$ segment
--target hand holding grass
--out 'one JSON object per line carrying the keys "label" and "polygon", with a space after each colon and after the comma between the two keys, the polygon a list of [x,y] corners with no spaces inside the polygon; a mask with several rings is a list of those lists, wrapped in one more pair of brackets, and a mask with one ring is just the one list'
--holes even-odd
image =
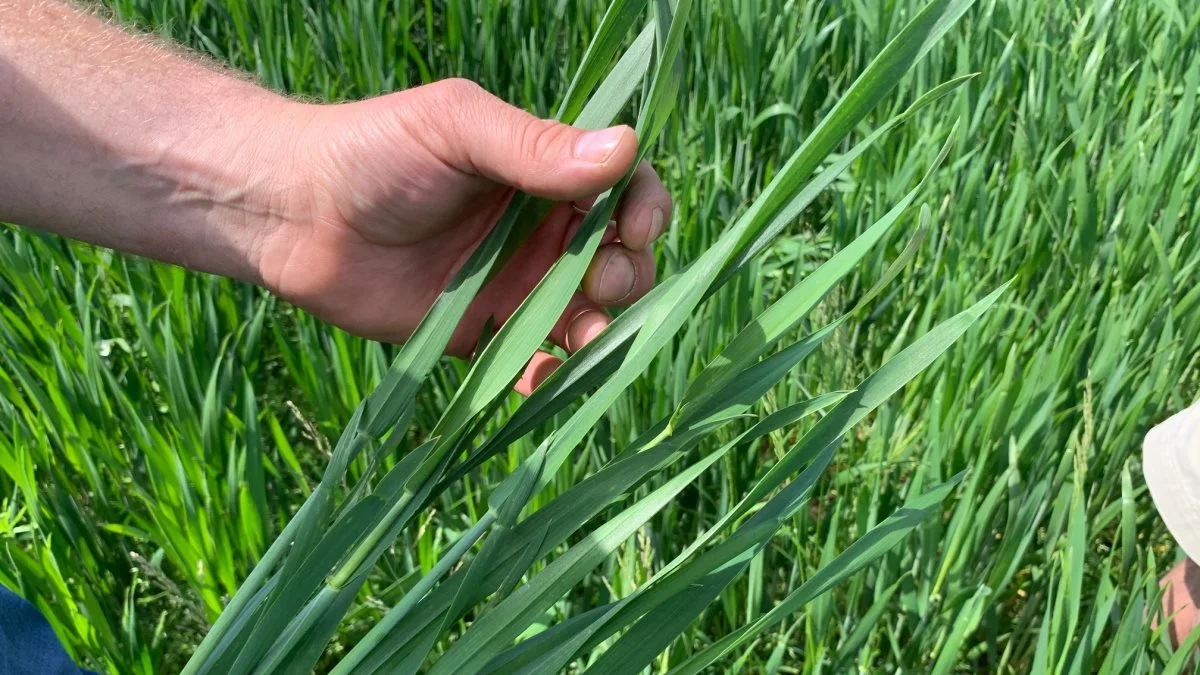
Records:
{"label": "hand holding grass", "polygon": [[[628,171],[636,152],[636,135],[627,126],[589,132],[536,118],[497,99],[466,80],[450,80],[355,104],[304,108],[296,154],[303,183],[288,189],[287,206],[259,245],[258,267],[266,285],[304,308],[352,332],[385,341],[403,341],[467,257],[501,216],[515,188],[558,202],[531,237],[473,303],[449,348],[451,354],[468,355],[489,316],[503,323],[564,250],[590,197],[613,185]],[[648,245],[660,235],[671,208],[669,196],[650,166],[640,165],[606,241],[593,260],[582,286],[549,337],[560,346],[572,351],[591,339],[609,320],[602,306],[628,304],[645,294],[653,284],[656,264]],[[553,362],[545,354],[534,359],[535,368],[542,371]]]}
{"label": "hand holding grass", "polygon": [[[558,202],[528,240],[476,299],[447,350],[454,355],[467,356],[489,316],[502,323],[560,255],[590,198],[618,181],[630,168],[636,152],[636,134],[625,126],[590,133],[530,116],[463,80],[450,80],[367,101],[338,105],[312,105],[292,101],[53,2],[0,3],[0,156],[0,219],[263,285],[314,314],[360,336],[396,342],[406,339],[442,288],[498,219],[516,189]],[[653,285],[655,269],[649,246],[670,219],[671,200],[651,167],[641,165],[581,288],[548,337],[570,351],[584,345],[609,321],[602,307],[632,303]],[[539,353],[518,388],[529,391],[557,362]]]}

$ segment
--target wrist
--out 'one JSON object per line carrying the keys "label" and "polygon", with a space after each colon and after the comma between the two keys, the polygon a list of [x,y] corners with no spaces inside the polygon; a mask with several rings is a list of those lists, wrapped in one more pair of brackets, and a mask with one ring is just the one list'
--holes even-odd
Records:
{"label": "wrist", "polygon": [[293,188],[294,147],[309,108],[139,36],[131,36],[64,5],[51,2],[5,8],[0,1],[0,193],[0,219],[195,269],[261,283],[259,244],[279,222]]}
{"label": "wrist", "polygon": [[161,210],[151,218],[160,223],[188,224],[181,239],[186,245],[185,249],[164,257],[183,266],[268,286],[262,263],[265,248],[296,222],[296,204],[302,193],[301,163],[297,158],[298,141],[312,117],[314,108],[262,90],[256,90],[255,95],[230,103],[218,124],[205,123],[154,142],[149,150],[153,175],[149,182],[166,186],[163,199],[149,201],[158,204]]}

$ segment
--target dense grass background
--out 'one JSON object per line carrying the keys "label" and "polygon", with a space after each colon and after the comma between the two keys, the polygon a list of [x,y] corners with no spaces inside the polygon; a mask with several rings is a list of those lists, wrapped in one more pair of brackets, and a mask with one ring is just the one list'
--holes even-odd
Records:
{"label": "dense grass background", "polygon": [[[980,73],[958,93],[896,130],[855,165],[734,288],[718,293],[624,399],[535,505],[587,474],[677,401],[689,376],[748,319],[896,202],[918,179],[958,120],[957,145],[927,194],[935,222],[916,259],[865,320],[844,328],[768,398],[763,411],[852,384],[908,341],[1010,278],[1016,280],[999,307],[847,442],[812,503],[660,662],[664,667],[759,614],[903,500],[917,464],[928,482],[969,471],[944,516],[736,659],[750,671],[1062,672],[1158,670],[1171,655],[1143,618],[1156,601],[1156,579],[1177,555],[1146,494],[1138,460],[1141,437],[1153,423],[1192,401],[1200,384],[1200,260],[1195,97],[1200,80],[1200,6],[1189,1],[1057,3],[982,0],[872,117],[872,126],[911,103],[917,93],[958,74]],[[37,602],[80,661],[111,672],[177,671],[232,592],[320,475],[328,444],[385,368],[392,350],[333,330],[249,287],[6,227],[0,239],[0,547],[0,581]],[[504,98],[544,114],[551,110],[603,10],[603,3],[467,0],[108,1],[115,14],[249,71],[279,90],[326,100],[365,97],[452,75],[471,77]],[[664,276],[694,258],[728,224],[920,2],[721,0],[700,3],[686,49],[687,92],[652,159],[677,199],[674,223],[659,254]],[[752,457],[727,457],[557,607],[549,621],[629,592],[745,492],[787,440],[778,436]],[[330,654],[354,643],[485,507],[487,490],[533,447],[528,439],[465,480],[405,533],[370,581]],[[911,222],[817,313],[820,320],[839,315],[882,274],[916,224]],[[428,429],[464,371],[448,362],[425,391],[417,425]]]}

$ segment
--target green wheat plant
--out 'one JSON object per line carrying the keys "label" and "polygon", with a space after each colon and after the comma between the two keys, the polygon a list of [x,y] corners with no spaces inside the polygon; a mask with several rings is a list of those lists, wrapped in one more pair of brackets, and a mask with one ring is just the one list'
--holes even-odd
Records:
{"label": "green wheat plant", "polygon": [[[752,320],[695,376],[677,407],[586,480],[533,511],[528,506],[620,396],[709,296],[758,254],[864,151],[913,112],[953,90],[962,80],[941,84],[835,161],[826,164],[829,155],[971,4],[940,0],[922,8],[882,51],[743,213],[707,250],[617,319],[603,335],[573,356],[490,438],[478,438],[482,420],[489,419],[578,286],[629,178],[599,197],[565,252],[514,314],[495,333],[481,337],[477,355],[427,438],[411,445],[408,432],[420,386],[430,374],[474,295],[545,212],[545,203],[519,195],[405,344],[376,389],[362,400],[334,448],[324,476],[239,589],[190,660],[184,673],[304,672],[315,666],[381,555],[452,480],[493,456],[582,397],[582,403],[490,493],[486,509],[342,659],[333,672],[556,672],[582,660],[593,672],[639,672],[672,642],[804,505],[846,433],[947,349],[998,299],[1000,288],[903,349],[853,389],[784,408],[714,449],[701,450],[704,439],[747,416],[749,408],[846,321],[854,321],[857,309],[795,342],[786,342],[814,308],[903,217],[922,190],[920,184],[862,235]],[[743,452],[755,441],[819,411],[825,414],[713,525],[644,584],[618,600],[565,619],[530,639],[520,639],[555,603],[724,455]],[[639,88],[642,94],[636,126],[643,157],[665,128],[683,83],[682,47],[693,2],[657,0],[649,8],[649,22],[618,60],[619,49],[645,15],[646,1],[616,0],[609,6],[558,110],[559,118],[588,129],[610,125]],[[771,611],[693,655],[678,671],[699,673],[884,553],[938,507],[958,478],[921,491],[799,586]],[[680,470],[659,486],[638,489],[655,470],[677,464]],[[340,500],[337,489],[361,456],[368,466]],[[598,513],[616,503],[622,508],[571,542]],[[457,636],[444,650],[435,649],[450,632]],[[384,471],[384,459],[398,453],[401,459]]]}
{"label": "green wheat plant", "polygon": [[[391,367],[403,348],[354,338],[252,287],[0,224],[0,583],[33,602],[82,666],[110,674],[179,672],[196,652],[210,671],[228,650],[236,662],[251,634],[267,646],[255,665],[303,666],[284,646],[328,642],[313,671],[473,669],[468,651],[488,649],[490,670],[615,670],[651,659],[647,672],[1183,673],[1188,665],[1163,634],[1158,580],[1179,556],[1141,481],[1141,438],[1154,423],[1194,402],[1200,381],[1200,150],[1192,131],[1200,125],[1200,3],[977,0],[960,19],[951,5],[890,91],[855,83],[932,0],[692,0],[677,57],[681,85],[647,154],[674,196],[674,221],[655,248],[663,284],[526,401],[496,384],[514,372],[496,350],[488,367],[440,358],[419,383],[408,421],[380,395],[350,423],[371,391],[414,391]],[[287,94],[332,101],[362,98],[459,76],[541,116],[637,124],[671,29],[656,3],[628,3],[620,26],[605,3],[534,0],[100,0],[124,26],[158,32]],[[906,350],[1011,279],[1002,297],[944,353],[849,429],[829,460],[817,444],[886,392]],[[342,432],[360,430],[382,410],[358,452],[320,486]],[[348,590],[386,542],[344,615],[325,589],[334,580]],[[677,329],[664,299],[692,302],[679,288],[705,286]],[[539,205],[514,219],[507,241],[518,242]],[[464,422],[472,428],[451,449],[431,447]],[[339,555],[330,533],[357,527]],[[832,289],[793,327],[793,318],[827,286]],[[706,285],[714,258],[736,249]],[[428,469],[433,486],[404,479]],[[419,464],[446,451],[446,467]],[[408,372],[426,362],[405,351]],[[524,625],[511,640],[501,623]],[[502,344],[529,347],[515,332]]]}

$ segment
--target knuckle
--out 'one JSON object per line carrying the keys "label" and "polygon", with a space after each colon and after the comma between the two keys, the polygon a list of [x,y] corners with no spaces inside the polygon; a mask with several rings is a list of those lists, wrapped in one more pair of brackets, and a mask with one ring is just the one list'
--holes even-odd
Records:
{"label": "knuckle", "polygon": [[521,144],[527,155],[527,159],[534,160],[541,158],[552,152],[563,142],[565,126],[552,122],[530,117],[521,129]]}
{"label": "knuckle", "polygon": [[540,119],[530,116],[525,123],[520,125],[517,132],[520,151],[528,172],[532,175],[542,174],[550,167],[555,166],[558,162],[547,162],[546,158],[557,158],[563,146],[568,140],[569,127],[550,121]]}
{"label": "knuckle", "polygon": [[449,78],[437,82],[432,85],[439,93],[450,98],[457,99],[472,99],[478,97],[483,91],[482,87],[474,81],[464,78]]}
{"label": "knuckle", "polygon": [[469,150],[461,141],[477,124],[484,114],[481,110],[487,93],[478,83],[465,78],[447,78],[410,91],[422,90],[425,95],[414,99],[415,104],[403,108],[404,114],[412,118],[419,131],[412,135],[423,140],[435,155],[455,167],[464,168],[470,167],[473,163]]}

